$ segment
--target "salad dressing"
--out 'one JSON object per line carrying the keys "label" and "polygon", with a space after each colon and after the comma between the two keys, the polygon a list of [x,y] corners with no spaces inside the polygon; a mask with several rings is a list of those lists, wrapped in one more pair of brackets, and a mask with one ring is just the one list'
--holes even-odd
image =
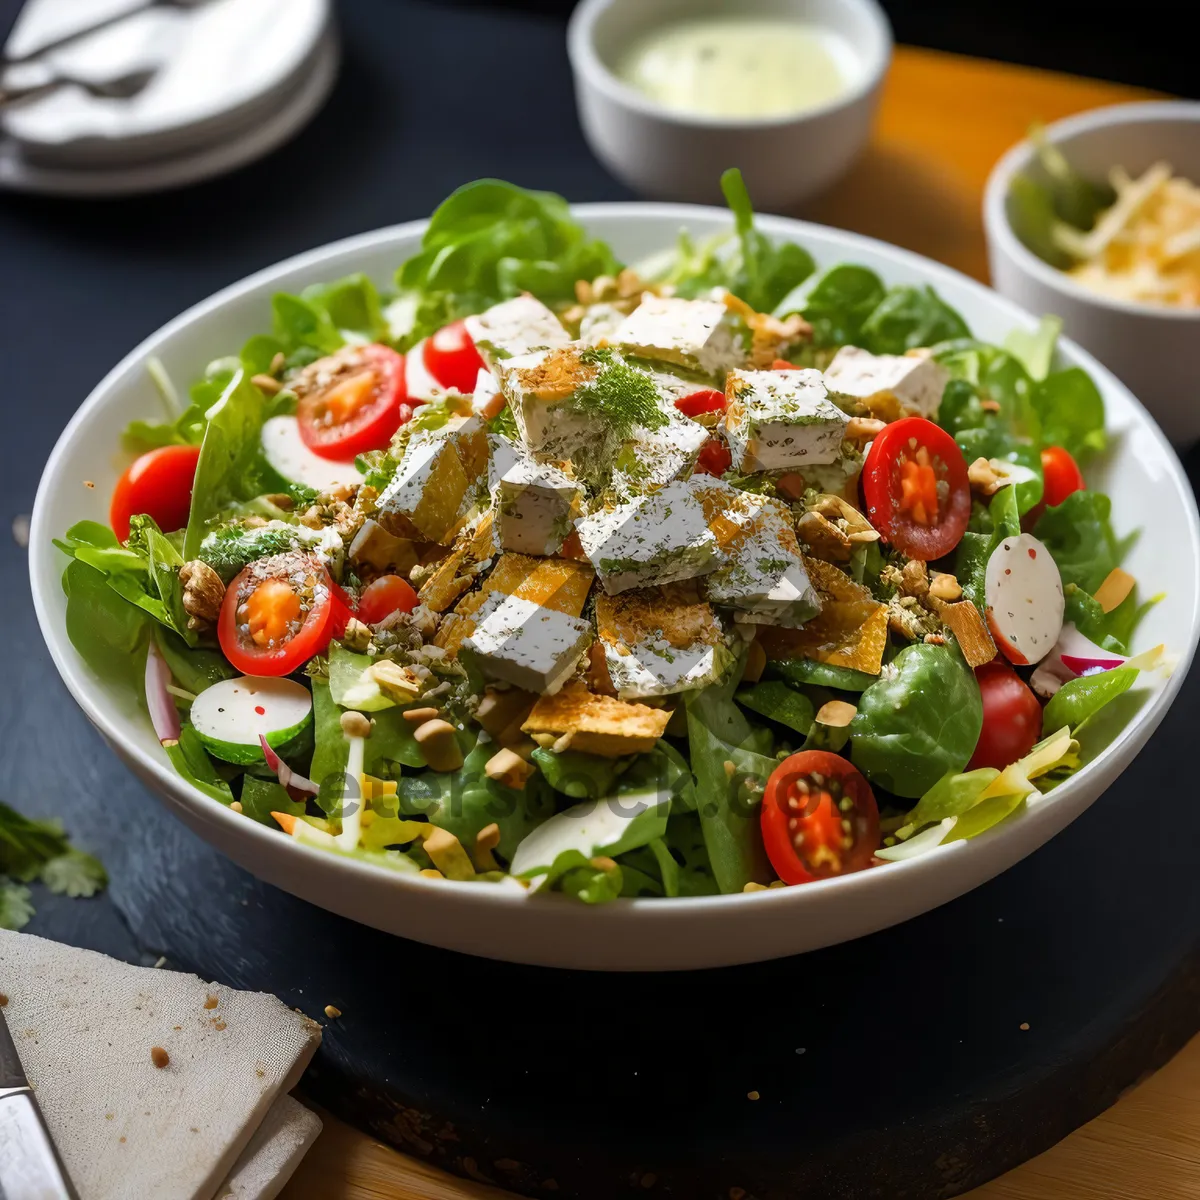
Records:
{"label": "salad dressing", "polygon": [[617,76],[663,106],[672,110],[722,118],[770,118],[790,115],[821,106],[846,92],[853,82],[857,60],[851,45],[838,34],[812,24],[781,18],[743,16],[730,14],[682,19],[662,25],[640,36],[616,62]]}

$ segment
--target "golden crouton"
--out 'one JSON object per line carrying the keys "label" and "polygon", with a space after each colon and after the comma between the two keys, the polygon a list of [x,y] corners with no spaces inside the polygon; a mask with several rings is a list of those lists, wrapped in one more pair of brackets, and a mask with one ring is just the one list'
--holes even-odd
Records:
{"label": "golden crouton", "polygon": [[527,734],[571,735],[570,749],[611,757],[650,751],[663,733],[670,718],[670,711],[593,694],[580,684],[570,684],[554,695],[540,697],[521,729]]}

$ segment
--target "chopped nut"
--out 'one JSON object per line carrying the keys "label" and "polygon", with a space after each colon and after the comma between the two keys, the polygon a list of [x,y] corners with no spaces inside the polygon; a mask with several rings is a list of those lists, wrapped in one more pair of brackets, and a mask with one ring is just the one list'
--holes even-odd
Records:
{"label": "chopped nut", "polygon": [[487,777],[509,788],[516,790],[522,790],[529,778],[537,769],[510,749],[500,749],[485,765],[485,773]]}
{"label": "chopped nut", "polygon": [[159,1046],[151,1047],[150,1055],[152,1063],[156,1068],[161,1069],[167,1067],[170,1061],[168,1053],[165,1049]]}
{"label": "chopped nut", "polygon": [[556,738],[550,748],[555,753],[563,753],[569,749],[575,738],[575,730],[569,730]]}
{"label": "chopped nut", "polygon": [[578,303],[584,306],[591,305],[595,299],[595,293],[592,284],[586,280],[580,279],[575,281],[574,288],[575,296]]}
{"label": "chopped nut", "polygon": [[251,381],[264,395],[273,396],[282,390],[282,384],[272,376],[268,374],[257,374],[252,377]]}
{"label": "chopped nut", "polygon": [[229,806],[230,810],[240,813],[243,812],[243,806],[239,800],[232,801]]}
{"label": "chopped nut", "polygon": [[183,588],[182,605],[189,618],[189,629],[200,630],[212,626],[219,616],[225,593],[225,586],[217,572],[204,561],[197,559],[184,564],[179,570],[179,579]]}
{"label": "chopped nut", "polygon": [[999,402],[990,398],[985,398],[980,401],[980,406],[982,411],[990,413],[997,413],[1001,412],[1001,406]]}
{"label": "chopped nut", "polygon": [[420,870],[420,875],[426,878],[435,879],[444,879],[442,872],[436,869],[430,868]]}
{"label": "chopped nut", "polygon": [[928,594],[931,599],[952,602],[962,598],[962,589],[955,576],[949,573],[935,573],[928,589]]}
{"label": "chopped nut", "polygon": [[847,422],[845,433],[846,440],[857,442],[864,442],[872,440],[880,434],[886,426],[886,422],[874,417],[855,416]]}
{"label": "chopped nut", "polygon": [[825,703],[817,713],[815,719],[818,723],[834,728],[843,728],[849,725],[858,711],[855,706],[847,702],[839,700],[833,700]]}
{"label": "chopped nut", "polygon": [[473,878],[476,872],[474,866],[458,838],[452,833],[442,828],[434,826],[424,838],[423,847],[435,865],[446,878],[453,880],[464,880]]}
{"label": "chopped nut", "polygon": [[605,856],[597,856],[589,859],[589,864],[596,869],[609,873],[617,869],[617,863],[611,857]]}
{"label": "chopped nut", "polygon": [[725,760],[723,763],[723,768],[727,778],[732,779],[736,772],[736,764],[731,760]]}
{"label": "chopped nut", "polygon": [[922,640],[928,633],[936,633],[940,627],[938,618],[921,606],[915,597],[899,595],[890,600],[887,605],[889,630],[910,641]]}
{"label": "chopped nut", "polygon": [[747,1099],[753,1101],[757,1101],[760,1097],[760,1093],[756,1090],[752,1090],[747,1093]]}
{"label": "chopped nut", "polygon": [[340,725],[345,735],[349,737],[368,738],[371,733],[371,721],[361,713],[354,711],[348,711],[341,714]]}
{"label": "chopped nut", "polygon": [[477,873],[483,873],[500,869],[493,852],[501,840],[501,836],[498,824],[492,823],[480,830],[476,837],[472,855]]}
{"label": "chopped nut", "polygon": [[925,561],[913,559],[907,562],[901,571],[898,589],[903,595],[919,599],[928,594],[929,590],[928,570]]}
{"label": "chopped nut", "polygon": [[355,652],[362,653],[366,651],[371,642],[372,632],[370,627],[354,617],[350,617],[347,623],[346,629],[342,639],[347,648]]}
{"label": "chopped nut", "polygon": [[276,376],[280,375],[286,364],[286,357],[282,351],[278,351],[273,357],[268,369],[269,374]]}
{"label": "chopped nut", "polygon": [[324,1008],[325,1015],[330,1019],[337,1019],[342,1015],[342,1011],[332,1004],[328,1004]]}
{"label": "chopped nut", "polygon": [[743,886],[742,893],[750,893],[768,890],[768,886],[754,881],[749,881]]}
{"label": "chopped nut", "polygon": [[462,767],[464,759],[458,743],[454,727],[447,721],[435,718],[427,721],[417,727],[414,732],[414,738],[421,749],[430,768],[436,771],[445,772],[457,770]]}
{"label": "chopped nut", "polygon": [[411,668],[403,667],[391,660],[383,659],[373,664],[367,672],[385,695],[399,703],[408,703],[422,693],[422,683]]}
{"label": "chopped nut", "polygon": [[440,709],[430,706],[415,708],[403,710],[402,716],[405,721],[418,725],[441,716]]}
{"label": "chopped nut", "polygon": [[514,722],[523,723],[532,709],[536,699],[532,694],[515,688],[500,690],[487,687],[474,715],[477,722],[485,731],[497,737],[504,733]]}
{"label": "chopped nut", "polygon": [[767,659],[766,653],[763,646],[756,639],[748,645],[747,655],[741,682],[748,683],[758,682],[761,678],[766,665]]}
{"label": "chopped nut", "polygon": [[816,511],[809,511],[799,518],[796,524],[797,535],[809,548],[814,557],[833,563],[850,561],[852,545],[847,534],[831,522],[827,517]]}

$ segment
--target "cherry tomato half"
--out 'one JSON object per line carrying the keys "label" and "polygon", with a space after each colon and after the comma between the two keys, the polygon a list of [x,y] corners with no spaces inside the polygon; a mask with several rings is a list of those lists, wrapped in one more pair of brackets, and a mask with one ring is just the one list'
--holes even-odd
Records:
{"label": "cherry tomato half", "polygon": [[1054,507],[1060,504],[1072,493],[1085,489],[1085,483],[1081,471],[1071,454],[1061,446],[1051,446],[1041,450],[1041,460],[1044,477],[1043,503],[1048,507]]}
{"label": "cherry tomato half", "polygon": [[714,389],[702,389],[675,400],[675,407],[684,415],[692,418],[705,413],[723,411],[726,406],[726,398],[724,393]]}
{"label": "cherry tomato half", "polygon": [[412,407],[408,404],[404,357],[388,347],[372,344],[348,349],[310,365],[297,382],[298,400],[296,415],[302,440],[311,451],[330,460],[349,461],[365,451],[385,448],[400,425],[412,416]]}
{"label": "cherry tomato half", "polygon": [[695,467],[695,473],[701,473],[719,477],[729,470],[732,464],[732,456],[726,445],[717,438],[711,438],[700,450]]}
{"label": "cherry tomato half", "polygon": [[445,388],[454,388],[466,395],[474,392],[479,370],[486,367],[466,328],[465,322],[460,320],[444,327],[433,334],[425,341],[422,351],[423,363],[430,374]]}
{"label": "cherry tomato half", "polygon": [[879,814],[874,796],[864,776],[844,758],[826,751],[802,751],[787,758],[773,771],[767,783],[762,804],[761,824],[765,847],[773,868],[785,883],[799,884],[867,868],[880,842]]}
{"label": "cherry tomato half", "polygon": [[916,416],[889,423],[873,442],[862,471],[862,486],[868,519],[884,538],[909,557],[929,562],[948,553],[959,543],[970,519],[971,501],[966,461],[952,437],[931,421]]}
{"label": "cherry tomato half", "polygon": [[375,580],[364,589],[357,607],[356,615],[359,620],[370,625],[378,624],[393,612],[410,612],[418,602],[417,593],[407,581],[396,575],[386,575]]}
{"label": "cherry tomato half", "polygon": [[1014,670],[1004,661],[997,659],[976,669],[983,707],[983,724],[978,742],[967,769],[991,767],[1001,770],[1028,754],[1041,736],[1042,708],[1033,692]]}
{"label": "cherry tomato half", "polygon": [[280,676],[290,674],[327,648],[330,641],[344,632],[350,614],[340,589],[333,583],[325,567],[310,553],[293,551],[254,562],[242,571],[227,587],[218,622],[218,636],[222,651],[233,666],[245,675]]}
{"label": "cherry tomato half", "polygon": [[118,538],[123,542],[129,538],[130,518],[136,515],[149,515],[164,532],[173,532],[186,526],[189,514],[192,488],[200,450],[198,446],[172,445],[155,449],[138,457],[123,474],[115,487],[110,505],[110,523]]}

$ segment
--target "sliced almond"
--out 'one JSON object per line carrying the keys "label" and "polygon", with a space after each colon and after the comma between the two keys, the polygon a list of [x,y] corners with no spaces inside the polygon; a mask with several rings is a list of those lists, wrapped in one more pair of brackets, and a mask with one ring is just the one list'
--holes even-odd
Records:
{"label": "sliced almond", "polygon": [[1094,597],[1106,614],[1114,610],[1130,595],[1136,583],[1134,577],[1120,567],[1114,567],[1097,590]]}
{"label": "sliced almond", "polygon": [[833,700],[825,703],[817,713],[815,720],[823,725],[835,728],[843,728],[849,725],[857,713],[857,708],[848,702],[840,700]]}

